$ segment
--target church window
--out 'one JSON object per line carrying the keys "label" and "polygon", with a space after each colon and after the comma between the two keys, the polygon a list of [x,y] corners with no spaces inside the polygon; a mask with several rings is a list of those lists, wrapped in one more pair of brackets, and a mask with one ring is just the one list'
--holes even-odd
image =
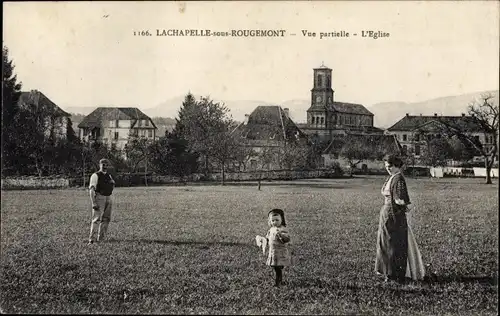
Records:
{"label": "church window", "polygon": [[322,86],[322,76],[320,75],[318,75],[317,82],[318,82],[318,86]]}
{"label": "church window", "polygon": [[331,87],[331,80],[329,76],[327,76],[326,79],[326,85],[328,88]]}
{"label": "church window", "polygon": [[324,117],[321,117],[321,124],[324,124]]}
{"label": "church window", "polygon": [[407,135],[405,134],[403,134],[403,141],[407,141]]}

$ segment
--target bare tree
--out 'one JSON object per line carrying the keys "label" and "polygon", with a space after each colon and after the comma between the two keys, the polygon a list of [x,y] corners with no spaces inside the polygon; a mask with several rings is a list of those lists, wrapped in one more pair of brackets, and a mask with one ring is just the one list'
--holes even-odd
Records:
{"label": "bare tree", "polygon": [[276,164],[279,159],[279,147],[265,146],[261,147],[261,151],[256,155],[258,156],[257,161],[257,168],[259,173],[258,184],[258,190],[261,190],[261,182],[264,171],[269,172],[272,164]]}
{"label": "bare tree", "polygon": [[[444,132],[452,136],[457,136],[463,143],[472,145],[483,158],[486,170],[486,183],[491,185],[491,169],[495,160],[498,155],[499,141],[499,133],[498,129],[499,123],[499,105],[494,103],[494,96],[490,94],[482,96],[480,102],[474,101],[469,104],[468,109],[468,113],[471,117],[464,117],[464,119],[455,121],[443,120]],[[492,137],[491,143],[487,146],[480,142],[476,136],[471,133],[468,122],[476,125],[481,132],[485,134],[487,138]]]}

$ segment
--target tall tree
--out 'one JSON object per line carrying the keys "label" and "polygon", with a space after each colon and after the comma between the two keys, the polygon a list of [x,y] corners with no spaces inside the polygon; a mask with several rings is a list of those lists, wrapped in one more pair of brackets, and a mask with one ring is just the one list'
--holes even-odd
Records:
{"label": "tall tree", "polygon": [[238,145],[231,132],[235,127],[234,121],[229,114],[229,109],[224,105],[219,103],[215,103],[211,100],[207,98],[203,98],[200,103],[202,111],[202,120],[204,127],[204,129],[208,134],[205,140],[206,152],[210,157],[213,157],[221,171],[222,175],[222,184],[225,185],[225,180],[226,168],[230,161],[234,161],[236,158],[236,153]]}
{"label": "tall tree", "polygon": [[224,181],[226,164],[232,159],[233,150],[235,145],[230,132],[232,127],[234,126],[233,121],[229,114],[229,109],[223,104],[215,102],[208,97],[202,98],[197,102],[192,95],[188,93],[179,112],[179,117],[173,132],[178,138],[186,140],[190,151],[198,153],[204,160],[204,170],[207,175],[210,170],[210,161],[214,160],[222,172],[223,183]]}
{"label": "tall tree", "polygon": [[[443,132],[451,136],[455,136],[466,145],[470,145],[476,149],[479,154],[483,157],[486,171],[486,183],[491,185],[491,169],[496,157],[498,158],[499,140],[499,106],[493,95],[489,94],[482,96],[480,101],[474,101],[469,104],[468,109],[469,117],[465,117],[461,120],[451,121],[441,120],[443,127]],[[492,140],[487,145],[479,140],[477,136],[472,133],[470,129],[471,124],[477,126],[484,135]]]}
{"label": "tall tree", "polygon": [[130,135],[127,143],[124,148],[124,151],[127,158],[127,162],[129,162],[129,167],[131,167],[132,172],[136,172],[139,165],[142,165],[144,170],[144,176],[146,187],[147,185],[147,179],[148,165],[151,154],[151,148],[153,141],[145,137],[140,137],[135,134]]}
{"label": "tall tree", "polygon": [[127,160],[129,166],[132,172],[136,172],[138,167],[142,164],[144,168],[150,152],[150,146],[152,141],[144,137],[140,137],[135,135],[130,135],[126,145],[125,144],[124,150]]}
{"label": "tall tree", "polygon": [[53,131],[61,126],[54,126],[55,118],[55,113],[50,107],[43,103],[35,103],[28,99],[27,102],[18,112],[15,119],[17,125],[23,125],[23,129],[18,129],[17,140],[17,147],[28,155],[37,172],[40,177],[51,169],[54,157],[54,148],[57,144],[58,139]]}
{"label": "tall tree", "polygon": [[197,165],[198,155],[189,151],[187,141],[181,138],[178,138],[176,134],[167,132],[167,135],[158,139],[158,141],[154,142],[151,147],[151,168],[156,172],[160,174],[167,174],[177,176],[182,178],[187,175],[191,174],[197,170]]}
{"label": "tall tree", "polygon": [[176,123],[174,128],[172,132],[176,137],[181,137],[188,133],[188,129],[189,119],[194,115],[192,114],[197,106],[195,97],[189,92],[185,97],[181,107],[178,112],[178,117],[175,119]]}
{"label": "tall tree", "polygon": [[15,118],[19,110],[18,102],[21,92],[22,83],[17,81],[17,76],[14,72],[15,67],[12,60],[9,59],[9,51],[7,47],[3,45],[2,54],[3,55],[2,68],[3,77],[2,84],[2,129],[1,133],[2,143],[2,173],[4,172],[6,167],[15,169],[17,150],[16,145],[17,127]]}

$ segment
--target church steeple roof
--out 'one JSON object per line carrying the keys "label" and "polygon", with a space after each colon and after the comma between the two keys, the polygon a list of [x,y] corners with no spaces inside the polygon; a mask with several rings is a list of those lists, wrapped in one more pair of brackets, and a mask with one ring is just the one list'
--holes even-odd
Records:
{"label": "church steeple roof", "polygon": [[324,64],[323,60],[321,66],[317,67],[319,68],[314,68],[314,70],[322,69],[333,70],[325,65]]}

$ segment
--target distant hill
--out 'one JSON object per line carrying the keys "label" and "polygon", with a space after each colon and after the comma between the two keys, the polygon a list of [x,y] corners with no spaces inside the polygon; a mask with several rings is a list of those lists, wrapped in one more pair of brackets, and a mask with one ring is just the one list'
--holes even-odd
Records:
{"label": "distant hill", "polygon": [[[432,115],[435,113],[439,115],[461,115],[461,113],[466,113],[468,104],[475,99],[486,93],[494,95],[498,105],[499,90],[494,91],[485,91],[454,96],[442,97],[419,102],[411,103],[401,101],[389,102],[384,102],[371,105],[363,104],[375,115],[374,126],[382,128],[387,128],[394,124],[399,120],[407,113],[411,115]],[[222,102],[229,108],[232,118],[237,121],[243,121],[246,114],[250,114],[255,108],[261,105],[280,105],[281,107],[289,109],[290,117],[297,123],[302,123],[306,121],[306,112],[310,105],[310,100],[300,99],[287,100],[278,104],[257,100],[224,100],[212,99],[216,102]],[[175,125],[175,119],[184,99],[184,96],[179,96],[167,100],[152,108],[140,109],[146,114],[152,118],[158,120],[154,122],[158,127],[162,126],[162,135],[164,130],[172,130]],[[64,107],[63,109],[70,113],[74,113],[73,119],[75,131],[77,131],[76,127],[82,118],[75,116],[75,114],[89,115],[96,107]],[[201,96],[195,96],[198,101]]]}
{"label": "distant hill", "polygon": [[433,115],[433,114],[454,116],[452,115],[460,115],[463,113],[467,113],[467,108],[471,101],[477,100],[484,94],[490,94],[494,96],[496,104],[498,104],[499,96],[499,91],[492,90],[453,96],[442,97],[424,101],[412,103],[400,102],[387,102],[379,103],[366,107],[375,115],[374,122],[375,127],[387,128],[391,126],[401,119],[407,113],[411,115]]}
{"label": "distant hill", "polygon": [[[264,101],[252,100],[227,100],[213,99],[214,102],[219,102],[224,103],[226,107],[230,110],[230,113],[235,120],[243,120],[246,114],[250,114],[257,106],[262,105],[269,105],[270,103]],[[169,99],[161,103],[154,107],[145,109],[142,111],[146,114],[152,117],[156,116],[161,117],[177,117],[179,109],[180,109],[184,100],[184,96],[179,96],[174,98]],[[195,96],[196,100],[198,100],[203,96],[197,95],[199,96]]]}
{"label": "distant hill", "polygon": [[61,106],[61,108],[67,112],[72,114],[73,115],[78,114],[85,115],[85,116],[89,114],[97,108],[98,107],[65,107]]}

